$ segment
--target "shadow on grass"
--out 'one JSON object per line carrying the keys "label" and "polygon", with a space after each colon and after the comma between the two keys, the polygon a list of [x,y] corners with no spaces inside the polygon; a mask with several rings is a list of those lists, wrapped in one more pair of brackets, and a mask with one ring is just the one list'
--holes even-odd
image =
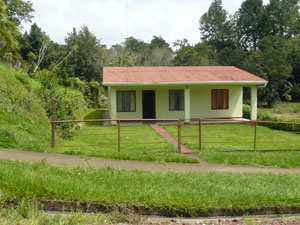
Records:
{"label": "shadow on grass", "polygon": [[[90,111],[90,113],[85,116],[84,115],[84,120],[100,119],[104,118],[103,117],[102,112],[102,110],[98,109],[94,109],[96,110]],[[86,122],[85,124],[90,127],[97,126],[103,126],[103,122]]]}

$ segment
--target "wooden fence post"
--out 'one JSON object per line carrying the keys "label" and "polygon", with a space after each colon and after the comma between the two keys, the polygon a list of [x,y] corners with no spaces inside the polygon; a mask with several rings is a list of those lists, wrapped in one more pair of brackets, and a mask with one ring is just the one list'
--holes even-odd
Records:
{"label": "wooden fence post", "polygon": [[120,120],[117,121],[118,127],[118,151],[120,154]]}
{"label": "wooden fence post", "polygon": [[199,120],[199,152],[201,152],[202,148],[202,122],[200,118]]}
{"label": "wooden fence post", "polygon": [[254,131],[254,151],[256,151],[256,144],[257,140],[256,142],[257,136],[257,121],[254,121],[255,125],[253,126],[255,126]]}
{"label": "wooden fence post", "polygon": [[54,99],[52,99],[52,118],[51,116],[52,122],[52,138],[51,147],[54,148],[55,146],[55,129],[54,114],[54,109],[55,111],[54,103]]}
{"label": "wooden fence post", "polygon": [[181,121],[182,120],[178,119],[178,152],[181,153]]}

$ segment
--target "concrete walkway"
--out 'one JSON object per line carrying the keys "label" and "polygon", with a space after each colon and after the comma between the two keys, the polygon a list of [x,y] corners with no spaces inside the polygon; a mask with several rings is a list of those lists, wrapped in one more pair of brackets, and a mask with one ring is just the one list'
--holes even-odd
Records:
{"label": "concrete walkway", "polygon": [[30,151],[24,151],[12,149],[6,149],[4,150],[0,150],[0,159],[8,159],[24,161],[35,162],[39,162],[42,160],[46,160],[47,163],[63,166],[91,166],[97,168],[101,168],[107,166],[112,166],[117,168],[126,169],[136,169],[152,171],[172,171],[170,170],[183,171],[208,172],[208,171],[223,172],[273,172],[296,173],[300,173],[300,168],[291,169],[277,168],[262,168],[246,166],[232,166],[220,165],[205,163],[196,164],[186,163],[159,163],[153,162],[133,161],[99,158],[89,157],[91,158],[72,155],[51,153],[38,152]]}

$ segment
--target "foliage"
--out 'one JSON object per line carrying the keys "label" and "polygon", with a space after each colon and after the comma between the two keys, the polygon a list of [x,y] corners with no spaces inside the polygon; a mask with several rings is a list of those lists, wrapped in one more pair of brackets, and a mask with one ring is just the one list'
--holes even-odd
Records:
{"label": "foliage", "polygon": [[3,0],[3,1],[7,8],[7,12],[10,19],[18,26],[20,26],[21,22],[31,22],[31,20],[33,17],[32,13],[34,12],[33,6],[31,2],[30,1],[16,0]]}
{"label": "foliage", "polygon": [[300,101],[300,86],[299,84],[287,82],[287,84],[285,86],[285,95],[287,99],[287,96],[290,96],[290,101],[294,101],[295,102]]}
{"label": "foliage", "polygon": [[10,20],[7,14],[7,9],[4,3],[0,0],[0,57],[5,60],[14,58],[13,54],[16,49],[17,45],[16,36],[18,34],[18,30],[16,28],[15,24],[11,21]]}

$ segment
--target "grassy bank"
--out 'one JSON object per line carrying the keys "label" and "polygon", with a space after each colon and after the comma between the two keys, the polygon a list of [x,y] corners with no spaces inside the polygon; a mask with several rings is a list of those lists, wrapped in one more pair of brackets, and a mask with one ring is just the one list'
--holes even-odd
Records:
{"label": "grassy bank", "polygon": [[[198,155],[205,160],[212,163],[238,165],[263,166],[283,167],[286,168],[300,167],[300,152],[287,151],[269,152],[262,152],[258,150],[268,149],[272,150],[277,149],[300,149],[300,142],[292,142],[300,140],[300,135],[271,129],[263,126],[257,126],[257,151],[253,151],[254,127],[245,125],[231,124],[226,124],[224,125],[203,125],[202,128],[202,152]],[[196,152],[199,151],[198,144],[198,138],[188,138],[182,137],[182,143],[191,149]],[[198,126],[182,126],[182,136],[189,136],[198,135]],[[177,126],[163,126],[166,130],[171,132],[177,139],[176,129],[177,131]],[[247,152],[221,152],[229,150],[250,150]],[[284,141],[281,143],[277,142],[279,141]],[[208,142],[216,142],[214,143],[206,143]],[[240,132],[238,133],[231,133],[233,132]]]}
{"label": "grassy bank", "polygon": [[43,151],[45,147],[49,144],[50,138],[50,124],[45,111],[41,106],[37,97],[29,91],[31,86],[31,83],[27,88],[15,77],[22,76],[21,72],[13,69],[4,64],[0,63],[0,116],[1,120],[0,127],[0,148],[17,148],[21,149]]}
{"label": "grassy bank", "polygon": [[89,168],[76,168],[52,166],[44,163],[29,163],[0,160],[0,189],[4,198],[20,198],[25,197],[29,198],[79,201],[88,202],[100,202],[109,206],[115,206],[120,204],[132,206],[158,207],[170,212],[179,211],[192,215],[199,210],[205,210],[221,208],[230,209],[238,209],[259,208],[275,205],[279,207],[292,206],[299,206],[300,192],[300,174],[283,174],[261,173],[254,174],[230,173],[217,173],[213,172],[205,173],[179,172],[161,172],[129,171],[110,168],[99,169]]}

